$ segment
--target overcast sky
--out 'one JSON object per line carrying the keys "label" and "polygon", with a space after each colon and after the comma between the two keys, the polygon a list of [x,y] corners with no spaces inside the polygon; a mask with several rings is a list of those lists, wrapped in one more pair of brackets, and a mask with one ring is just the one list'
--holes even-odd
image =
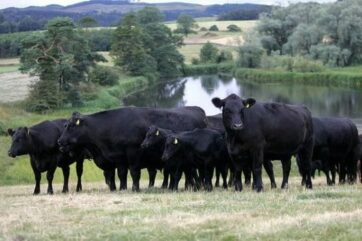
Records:
{"label": "overcast sky", "polygon": [[[17,7],[38,6],[43,6],[53,4],[67,5],[79,2],[83,2],[80,0],[0,0],[0,9],[11,7]],[[191,3],[208,4],[206,5],[212,4],[235,3],[248,3],[269,4],[285,4],[289,2],[308,2],[312,0],[183,0],[174,0],[174,2],[187,2]],[[152,3],[159,2],[172,2],[172,0],[140,0],[143,2],[148,2]],[[333,2],[336,0],[314,0],[314,2]]]}

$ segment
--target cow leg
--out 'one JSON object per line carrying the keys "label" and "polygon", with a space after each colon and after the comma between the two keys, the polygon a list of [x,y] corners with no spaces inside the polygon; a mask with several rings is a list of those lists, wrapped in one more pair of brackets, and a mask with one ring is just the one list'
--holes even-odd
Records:
{"label": "cow leg", "polygon": [[68,188],[69,178],[69,174],[70,170],[69,166],[64,166],[66,167],[62,167],[63,177],[64,178],[63,185],[62,193],[66,193],[69,192],[69,186]]}
{"label": "cow leg", "polygon": [[288,159],[283,159],[281,160],[283,173],[283,179],[281,187],[283,189],[287,189],[288,187],[288,181],[291,168],[291,158],[286,158]]}
{"label": "cow leg", "polygon": [[239,191],[241,192],[243,188],[242,186],[241,175],[241,171],[240,169],[236,169],[234,175],[235,175],[234,179],[235,187],[235,191]]}
{"label": "cow leg", "polygon": [[228,170],[228,166],[226,165],[222,167],[221,170],[221,174],[223,181],[223,188],[226,189],[228,188],[227,180]]}
{"label": "cow leg", "polygon": [[275,180],[273,169],[273,165],[271,161],[272,160],[265,160],[264,159],[263,164],[265,171],[266,171],[271,183],[271,188],[273,189],[277,187]]}
{"label": "cow leg", "polygon": [[36,168],[35,161],[32,160],[32,157],[31,159],[31,166],[34,174],[35,180],[35,186],[34,190],[33,195],[36,195],[40,193],[40,186],[41,176],[41,172]]}
{"label": "cow leg", "polygon": [[[47,176],[48,186],[47,193],[49,194],[53,194],[53,190],[52,183],[54,177],[55,169],[56,171],[56,166],[52,167],[47,171]],[[68,175],[69,177],[69,172]]]}
{"label": "cow leg", "polygon": [[191,168],[192,175],[195,181],[195,188],[196,190],[200,190],[202,185],[202,183],[198,174],[196,168]]}
{"label": "cow leg", "polygon": [[149,188],[154,187],[155,180],[157,172],[158,171],[154,168],[147,168],[149,176],[149,186],[148,186]]}
{"label": "cow leg", "polygon": [[245,161],[244,167],[243,168],[243,172],[245,181],[244,182],[246,186],[250,186],[251,184],[252,171],[250,163],[250,161]]}
{"label": "cow leg", "polygon": [[259,150],[252,152],[252,158],[253,172],[253,176],[255,176],[255,189],[257,192],[261,192],[263,189],[262,177],[262,173],[263,157],[263,150]]}
{"label": "cow leg", "polygon": [[231,187],[234,185],[234,171],[235,173],[234,169],[230,169],[230,173],[228,182],[228,186]]}
{"label": "cow leg", "polygon": [[161,187],[162,189],[166,189],[168,186],[168,181],[170,174],[169,176],[169,172],[165,167],[163,170],[164,179],[163,177],[163,182]]}
{"label": "cow leg", "polygon": [[314,142],[312,138],[307,142],[305,143],[304,147],[300,150],[298,154],[299,158],[299,165],[300,171],[305,182],[306,188],[311,189],[312,189],[311,170],[311,163],[313,152],[313,148]]}
{"label": "cow leg", "polygon": [[213,188],[212,184],[212,180],[214,168],[212,165],[208,165],[206,166],[205,167],[205,190],[211,192]]}
{"label": "cow leg", "polygon": [[105,179],[106,183],[109,187],[110,191],[112,192],[116,190],[115,179],[115,169],[113,168],[105,170],[103,172]]}
{"label": "cow leg", "polygon": [[191,190],[195,189],[195,185],[194,178],[192,170],[189,170],[185,171],[185,190]]}
{"label": "cow leg", "polygon": [[128,170],[127,166],[123,165],[118,165],[117,167],[117,171],[118,177],[120,180],[120,190],[126,190],[127,188],[127,180]]}
{"label": "cow leg", "polygon": [[77,178],[77,182],[76,191],[78,192],[82,191],[82,184],[81,180],[83,172],[83,160],[80,160],[76,162],[76,168]]}
{"label": "cow leg", "polygon": [[173,189],[171,190],[177,191],[178,189],[179,182],[182,176],[182,172],[179,168],[175,171],[174,176],[174,182]]}
{"label": "cow leg", "polygon": [[132,191],[138,192],[140,191],[139,184],[140,179],[141,171],[139,167],[135,165],[134,165],[130,167],[130,171],[133,183],[132,186]]}
{"label": "cow leg", "polygon": [[216,172],[216,176],[215,187],[219,187],[221,185],[219,184],[221,171],[219,167],[218,166],[214,169],[217,169],[215,170]]}

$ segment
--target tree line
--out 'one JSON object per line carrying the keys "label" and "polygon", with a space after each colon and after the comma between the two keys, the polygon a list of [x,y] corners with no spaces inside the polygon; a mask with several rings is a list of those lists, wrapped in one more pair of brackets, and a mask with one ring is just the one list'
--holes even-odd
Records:
{"label": "tree line", "polygon": [[356,0],[346,0],[328,4],[306,3],[291,4],[287,7],[275,7],[270,13],[262,14],[257,29],[260,35],[260,41],[262,46],[268,55],[276,54],[280,55],[297,56],[301,56],[320,61],[324,64],[330,66],[348,66],[362,63],[362,1]]}
{"label": "tree line", "polygon": [[[147,7],[142,10],[127,14],[116,30],[106,29],[97,31],[77,28],[75,23],[69,18],[56,18],[48,22],[46,31],[23,36],[18,32],[19,39],[23,38],[20,42],[21,53],[20,60],[21,65],[20,71],[39,76],[39,81],[32,85],[30,95],[26,102],[26,108],[30,111],[42,112],[66,106],[82,106],[84,101],[82,88],[92,83],[102,85],[113,85],[119,83],[119,74],[117,69],[122,69],[123,73],[133,76],[145,76],[150,81],[160,78],[168,78],[181,76],[185,58],[178,52],[178,47],[182,46],[183,39],[182,35],[173,33],[166,25],[162,24],[163,16],[157,8]],[[113,68],[97,65],[97,62],[106,62],[105,58],[96,52],[100,50],[110,51],[117,68]],[[93,22],[88,19],[87,23]]]}

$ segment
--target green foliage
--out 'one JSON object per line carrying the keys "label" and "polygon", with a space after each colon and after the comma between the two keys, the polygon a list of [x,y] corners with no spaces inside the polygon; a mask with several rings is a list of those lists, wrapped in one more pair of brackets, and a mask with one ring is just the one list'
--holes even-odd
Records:
{"label": "green foliage", "polygon": [[221,50],[218,56],[217,57],[216,61],[217,63],[228,62],[233,60],[233,56],[231,52],[226,50]]}
{"label": "green foliage", "polygon": [[255,68],[259,67],[261,62],[261,58],[263,53],[263,51],[259,46],[251,44],[246,44],[238,48],[238,56],[237,65],[238,67]]}
{"label": "green foliage", "polygon": [[159,76],[163,78],[170,77],[175,77],[180,75],[184,59],[177,49],[182,43],[182,37],[173,34],[170,29],[161,23],[161,14],[158,9],[148,7],[136,13],[126,15],[121,25],[117,28],[112,49],[112,53],[116,58],[116,64],[121,67],[127,72],[133,75],[140,75],[147,76],[148,79],[155,79]]}
{"label": "green foliage", "polygon": [[211,27],[210,25],[209,31],[219,31],[219,27],[218,29],[217,25],[212,25]]}
{"label": "green foliage", "polygon": [[89,76],[89,80],[94,83],[96,83],[103,86],[112,86],[118,83],[119,75],[113,68],[105,66],[97,66],[90,72]]}
{"label": "green foliage", "polygon": [[272,10],[270,14],[264,14],[261,19],[258,25],[258,30],[261,35],[261,44],[267,51],[268,56],[274,51],[278,51],[282,55],[287,54],[292,56],[301,55],[320,60],[325,64],[329,66],[345,66],[362,63],[362,2],[355,0],[347,0],[328,4],[306,3],[291,4],[287,7],[277,7]]}
{"label": "green foliage", "polygon": [[[87,42],[75,30],[74,22],[67,18],[57,18],[50,21],[47,25],[47,29],[44,34],[28,37],[23,42],[24,51],[21,56],[21,70],[40,77],[40,81],[33,86],[29,99],[27,109],[33,111],[45,111],[56,108],[68,103],[78,106],[81,101],[79,100],[80,96],[76,94],[79,83],[88,79],[86,77],[90,67],[94,66],[97,61],[106,61],[103,57],[97,54],[91,52]],[[60,97],[70,97],[69,99]]]}
{"label": "green foliage", "polygon": [[198,27],[195,21],[192,16],[186,14],[182,14],[178,17],[177,22],[177,28],[175,31],[176,33],[180,33],[186,35],[184,36],[188,36],[191,33],[195,33],[194,29]]}
{"label": "green foliage", "polygon": [[78,22],[79,26],[85,28],[96,27],[98,24],[98,22],[93,18],[89,16],[84,16],[86,17],[82,17]]}
{"label": "green foliage", "polygon": [[196,65],[200,64],[200,59],[196,58],[192,58],[191,61],[192,65]]}
{"label": "green foliage", "polygon": [[261,65],[260,63],[260,68],[264,69],[281,71],[298,72],[305,72],[303,73],[312,72],[320,72],[325,70],[325,68],[321,62],[305,58],[306,57],[299,56],[295,57],[287,56],[280,56],[276,55],[274,56],[262,56]]}
{"label": "green foliage", "polygon": [[230,24],[232,25],[227,26],[228,31],[231,32],[241,32],[241,28],[234,24]]}
{"label": "green foliage", "polygon": [[226,73],[228,74],[233,73],[234,68],[234,64],[232,63],[219,63],[221,64],[213,63],[209,63],[205,64],[191,65],[186,65],[184,68],[184,76],[206,75],[208,75],[222,73]]}
{"label": "green foliage", "polygon": [[201,27],[199,31],[203,31],[204,32],[209,30],[205,27]]}
{"label": "green foliage", "polygon": [[285,82],[289,83],[291,82],[311,85],[324,86],[344,87],[353,88],[362,88],[362,74],[354,74],[346,73],[339,71],[325,71],[304,73],[300,72],[295,72],[276,70],[251,69],[243,68],[238,68],[235,72],[235,76],[240,79],[261,83],[281,83]]}
{"label": "green foliage", "polygon": [[218,51],[219,51],[217,47],[215,47],[212,43],[208,42],[205,44],[204,44],[200,51],[200,62],[203,63],[214,63],[217,61],[218,55]]}

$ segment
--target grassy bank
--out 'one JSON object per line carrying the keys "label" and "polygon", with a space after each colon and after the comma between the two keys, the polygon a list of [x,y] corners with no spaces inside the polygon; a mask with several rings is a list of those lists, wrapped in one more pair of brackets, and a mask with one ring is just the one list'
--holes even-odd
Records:
{"label": "grassy bank", "polygon": [[334,69],[329,69],[325,71],[320,72],[306,73],[294,72],[280,71],[257,69],[248,69],[240,68],[235,70],[235,75],[238,79],[252,81],[260,83],[283,82],[294,82],[302,84],[324,86],[346,87],[351,88],[362,88],[362,74],[359,67],[350,67],[352,68]]}
{"label": "grassy bank", "polygon": [[[84,185],[85,190],[82,194],[71,193],[64,196],[58,192],[53,196],[44,195],[34,196],[29,194],[33,187],[29,186],[0,187],[0,239],[9,240],[270,240],[359,240],[362,234],[361,228],[362,224],[362,185],[348,185],[329,187],[317,185],[325,180],[318,179],[313,191],[307,191],[299,185],[299,178],[292,178],[290,187],[288,191],[266,189],[264,193],[258,194],[253,192],[248,188],[241,193],[237,193],[232,190],[225,191],[218,189],[211,193],[199,192],[184,192],[172,193],[156,188],[135,193],[128,191],[109,193],[103,183],[88,183]],[[142,187],[147,186],[146,182],[141,182]],[[60,185],[56,185],[56,190],[60,190]]]}

